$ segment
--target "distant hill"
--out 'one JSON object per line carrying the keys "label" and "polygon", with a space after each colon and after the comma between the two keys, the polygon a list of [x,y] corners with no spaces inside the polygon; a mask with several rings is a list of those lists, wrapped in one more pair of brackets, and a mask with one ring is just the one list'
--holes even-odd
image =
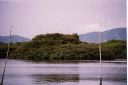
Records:
{"label": "distant hill", "polygon": [[[27,42],[31,40],[31,39],[20,36],[16,35],[12,35],[11,38],[11,42],[15,43],[18,42]],[[0,36],[0,42],[8,43],[9,40],[9,36]]]}
{"label": "distant hill", "polygon": [[[113,29],[101,32],[101,42],[103,42],[114,39],[117,40],[126,40],[126,28],[116,28],[114,29]],[[90,43],[98,43],[99,41],[99,32],[89,32],[91,33],[87,33],[85,34],[79,35],[81,41],[82,41]]]}

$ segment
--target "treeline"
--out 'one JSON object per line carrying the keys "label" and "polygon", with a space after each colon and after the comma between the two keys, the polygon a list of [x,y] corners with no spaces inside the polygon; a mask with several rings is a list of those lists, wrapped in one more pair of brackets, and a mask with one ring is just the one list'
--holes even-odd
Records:
{"label": "treeline", "polygon": [[[16,59],[33,60],[99,60],[99,51],[98,44],[90,44],[85,42],[81,42],[79,39],[79,36],[76,34],[64,34],[54,33],[52,34],[38,35],[29,42],[13,43],[11,43],[10,50],[9,58],[12,59]],[[126,41],[112,40],[111,41],[105,42],[101,44],[102,46],[102,59],[107,60],[122,59],[126,59],[126,52],[127,54],[126,47]],[[3,43],[0,43],[0,54],[1,58],[4,58],[6,56],[7,48],[7,44]]]}

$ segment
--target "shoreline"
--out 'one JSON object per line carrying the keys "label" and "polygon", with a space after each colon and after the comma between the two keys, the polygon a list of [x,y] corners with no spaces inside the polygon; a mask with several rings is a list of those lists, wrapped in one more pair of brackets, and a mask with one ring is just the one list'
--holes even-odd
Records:
{"label": "shoreline", "polygon": [[[86,63],[90,62],[94,62],[99,63],[101,61],[99,60],[27,60],[13,59],[8,59],[11,60],[16,60],[21,61],[25,61],[38,62],[60,62],[58,63],[63,62],[61,63],[66,62],[86,62],[84,63],[88,62]],[[103,63],[127,63],[127,59],[117,59],[115,60],[102,60]],[[1,60],[6,60],[4,59],[0,59]]]}

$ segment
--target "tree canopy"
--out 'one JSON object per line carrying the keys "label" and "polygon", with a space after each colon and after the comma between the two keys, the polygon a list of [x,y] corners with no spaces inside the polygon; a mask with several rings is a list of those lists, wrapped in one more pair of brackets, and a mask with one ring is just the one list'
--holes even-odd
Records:
{"label": "tree canopy", "polygon": [[[99,58],[99,51],[98,44],[94,44],[83,42],[82,43],[79,39],[79,36],[76,34],[65,34],[54,33],[50,34],[44,34],[38,35],[29,42],[23,42],[19,43],[11,44],[10,48],[11,50],[9,56],[10,59],[16,59],[33,60],[98,60]],[[102,59],[107,60],[122,59],[126,59],[126,41],[114,40],[110,40],[112,41],[108,41],[101,44],[102,46]],[[6,55],[7,48],[7,44],[4,43],[0,43],[0,56],[2,56],[4,58]]]}

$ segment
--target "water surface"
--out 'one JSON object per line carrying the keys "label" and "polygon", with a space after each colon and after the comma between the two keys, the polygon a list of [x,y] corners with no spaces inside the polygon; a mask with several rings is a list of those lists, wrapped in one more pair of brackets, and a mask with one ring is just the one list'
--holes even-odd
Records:
{"label": "water surface", "polygon": [[[29,61],[17,60],[9,60],[7,64],[7,67],[4,81],[4,85],[99,85],[100,71],[100,64],[97,62],[83,62],[85,61],[79,62],[40,62]],[[103,85],[127,85],[127,78],[126,73],[127,75],[126,66],[126,62],[104,62],[103,65]],[[4,60],[0,60],[0,80],[1,78],[2,72],[3,70]]]}

